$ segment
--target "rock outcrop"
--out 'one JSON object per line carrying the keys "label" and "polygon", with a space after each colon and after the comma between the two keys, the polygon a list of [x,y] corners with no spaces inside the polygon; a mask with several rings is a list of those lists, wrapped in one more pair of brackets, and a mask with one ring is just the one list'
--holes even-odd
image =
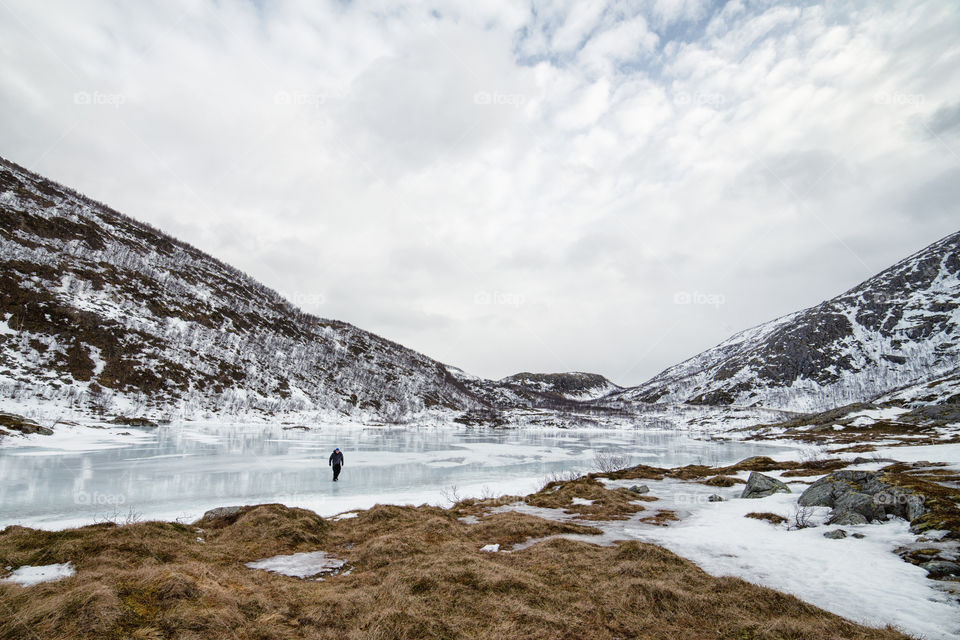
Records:
{"label": "rock outcrop", "polygon": [[841,470],[828,475],[814,482],[800,497],[799,502],[800,506],[824,506],[833,509],[829,524],[849,525],[864,524],[885,518],[892,515],[909,521],[913,520],[926,512],[923,496],[894,486],[882,481],[882,472]]}
{"label": "rock outcrop", "polygon": [[44,427],[31,420],[15,414],[0,413],[0,435],[10,435],[7,430],[18,432],[24,435],[37,434],[50,435],[54,432],[51,429]]}
{"label": "rock outcrop", "polygon": [[758,472],[751,472],[746,485],[740,497],[743,498],[753,499],[766,497],[778,493],[791,493],[790,488],[784,483],[776,479]]}

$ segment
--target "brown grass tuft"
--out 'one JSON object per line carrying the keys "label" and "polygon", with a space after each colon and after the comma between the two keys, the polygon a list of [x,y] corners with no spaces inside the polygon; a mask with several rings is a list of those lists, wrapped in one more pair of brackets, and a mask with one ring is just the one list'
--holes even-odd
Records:
{"label": "brown grass tuft", "polygon": [[771,512],[752,512],[745,515],[745,517],[765,521],[775,525],[779,525],[787,522],[787,518]]}
{"label": "brown grass tuft", "polygon": [[[575,480],[563,482],[551,482],[538,492],[527,497],[526,503],[538,507],[562,509],[575,514],[586,520],[605,520],[624,519],[644,509],[642,505],[634,504],[640,496],[626,489],[608,489],[593,476],[586,476]],[[594,504],[586,505],[573,503],[574,498],[592,500]]]}

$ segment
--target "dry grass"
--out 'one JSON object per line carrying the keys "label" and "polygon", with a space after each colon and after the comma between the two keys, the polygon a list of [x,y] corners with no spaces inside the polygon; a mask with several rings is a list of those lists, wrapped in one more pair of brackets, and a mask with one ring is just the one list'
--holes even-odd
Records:
{"label": "dry grass", "polygon": [[746,514],[745,517],[760,520],[766,521],[774,525],[778,525],[786,523],[788,519],[775,513],[765,512],[752,512]]}
{"label": "dry grass", "polygon": [[[633,504],[642,497],[624,488],[608,489],[593,476],[587,476],[570,482],[551,482],[538,492],[529,496],[524,500],[528,504],[538,507],[563,509],[587,520],[606,520],[625,519],[633,514],[644,510],[643,505]],[[573,504],[573,497],[594,501],[591,505]]]}
{"label": "dry grass", "polygon": [[[880,420],[863,425],[854,424],[857,412],[878,407],[867,404],[854,404],[817,414],[807,415],[776,424],[755,426],[745,430],[754,432],[747,438],[753,440],[793,440],[824,445],[845,445],[844,448],[834,448],[833,452],[867,452],[875,450],[875,443],[882,441],[885,446],[914,446],[960,442],[960,434],[946,435],[937,429],[952,423],[951,413],[956,410],[955,405],[942,405],[943,415],[929,415],[922,411],[912,411],[900,416],[895,420]],[[835,430],[834,425],[843,425],[842,430]]]}
{"label": "dry grass", "polygon": [[[137,638],[217,639],[314,638],[318,639],[519,638],[771,639],[905,638],[900,633],[864,628],[783,594],[731,578],[714,578],[665,549],[632,541],[608,548],[556,538],[513,553],[484,553],[478,549],[488,543],[512,544],[524,539],[566,532],[591,532],[589,527],[552,522],[516,513],[491,514],[472,526],[458,521],[456,508],[377,506],[350,520],[328,522],[309,512],[270,504],[247,509],[236,518],[204,523],[202,534],[192,526],[150,522],[124,526],[101,525],[51,533],[10,526],[0,534],[0,566],[72,561],[78,569],[75,577],[27,588],[0,584],[0,639]],[[248,569],[242,563],[276,554],[319,549],[333,552],[347,560],[353,572],[315,583]],[[593,485],[586,483],[576,490],[591,495]]]}
{"label": "dry grass", "polygon": [[679,518],[673,510],[660,510],[654,514],[640,519],[641,522],[657,526],[668,526],[671,522],[678,521]]}
{"label": "dry grass", "polygon": [[716,487],[731,487],[745,482],[744,480],[729,476],[719,475],[710,478],[704,481],[703,484]]}
{"label": "dry grass", "polygon": [[696,482],[710,486],[729,487],[746,481],[731,476],[737,473],[751,471],[765,472],[776,471],[785,471],[784,476],[802,477],[823,475],[835,470],[849,466],[850,462],[835,458],[819,460],[795,461],[776,461],[768,457],[757,456],[745,459],[735,464],[723,467],[712,467],[701,465],[691,465],[669,469],[642,465],[614,473],[593,474],[589,477],[607,477],[611,479],[640,479],[661,480],[667,478]]}
{"label": "dry grass", "polygon": [[883,481],[924,496],[924,505],[929,511],[911,522],[911,529],[918,533],[934,530],[948,530],[947,538],[960,540],[960,488],[951,485],[960,480],[955,471],[948,469],[938,469],[918,463],[899,463],[883,468]]}

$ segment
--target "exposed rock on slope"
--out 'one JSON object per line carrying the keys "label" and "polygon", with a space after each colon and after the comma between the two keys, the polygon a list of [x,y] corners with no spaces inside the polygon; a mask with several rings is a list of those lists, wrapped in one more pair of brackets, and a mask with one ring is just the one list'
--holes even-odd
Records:
{"label": "exposed rock on slope", "polygon": [[0,160],[0,399],[153,415],[188,415],[205,412],[309,411],[391,418],[433,407],[469,409],[482,404],[437,361],[345,323],[307,315],[246,275],[188,245],[5,160]]}
{"label": "exposed rock on slope", "polygon": [[811,308],[738,333],[721,344],[667,370],[641,385],[610,396],[620,401],[675,402],[716,405],[756,405],[799,411],[821,410],[873,398],[898,388],[960,373],[957,363],[960,358],[960,232],[938,241],[843,294]]}

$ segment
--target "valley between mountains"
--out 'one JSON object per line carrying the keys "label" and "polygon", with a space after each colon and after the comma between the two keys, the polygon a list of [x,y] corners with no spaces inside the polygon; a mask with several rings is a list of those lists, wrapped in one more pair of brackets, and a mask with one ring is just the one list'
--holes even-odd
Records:
{"label": "valley between mountains", "polygon": [[[740,333],[632,388],[587,372],[522,372],[497,380],[484,379],[342,321],[307,314],[251,277],[163,232],[0,158],[0,527],[0,638],[584,638],[956,638],[960,630],[960,232],[938,240],[845,293]],[[327,477],[326,457],[335,445],[345,451],[344,476],[334,485]]]}

